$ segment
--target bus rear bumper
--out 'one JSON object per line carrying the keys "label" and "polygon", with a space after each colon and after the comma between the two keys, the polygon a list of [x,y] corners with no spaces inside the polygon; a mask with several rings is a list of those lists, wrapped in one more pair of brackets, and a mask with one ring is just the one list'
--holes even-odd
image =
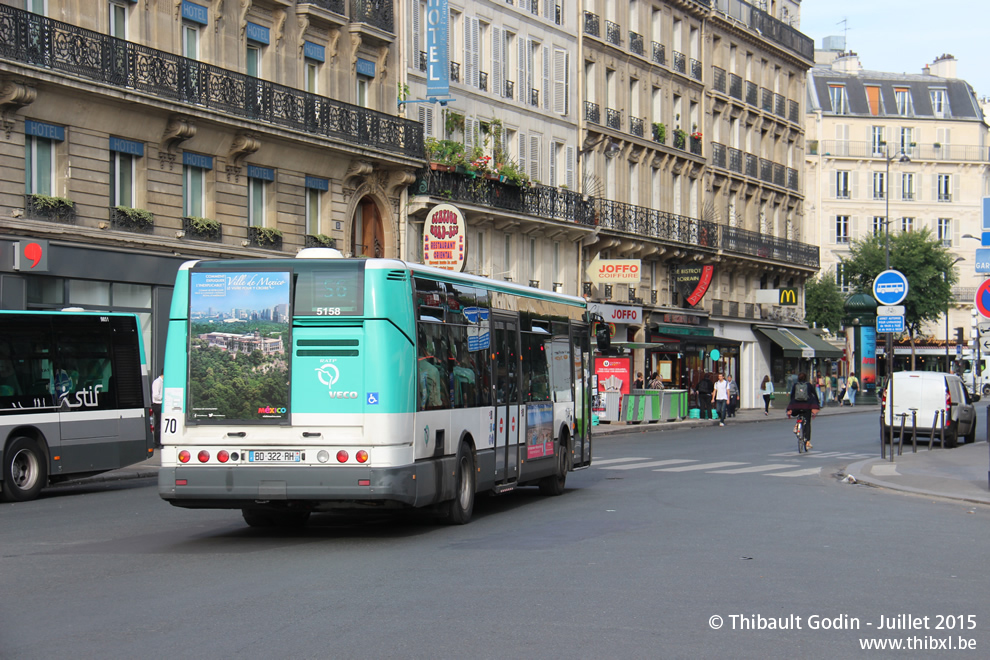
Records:
{"label": "bus rear bumper", "polygon": [[175,506],[189,508],[240,508],[261,503],[296,502],[315,509],[354,504],[396,504],[418,507],[453,498],[452,480],[444,477],[453,473],[454,456],[400,467],[281,467],[277,466],[251,467],[190,466],[162,467],[159,471],[159,495]]}

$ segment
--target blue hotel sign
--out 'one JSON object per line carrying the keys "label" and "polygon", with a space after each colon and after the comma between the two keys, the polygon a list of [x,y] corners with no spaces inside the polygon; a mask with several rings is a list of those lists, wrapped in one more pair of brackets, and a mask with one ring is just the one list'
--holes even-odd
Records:
{"label": "blue hotel sign", "polygon": [[324,47],[309,41],[305,41],[303,50],[305,58],[320,62],[325,62],[325,49]]}
{"label": "blue hotel sign", "polygon": [[182,0],[181,11],[182,18],[188,20],[204,25],[208,25],[208,9],[204,6],[196,4],[187,0]]}
{"label": "blue hotel sign", "polygon": [[113,152],[124,153],[140,157],[144,157],[144,143],[111,136],[109,139],[109,150]]}
{"label": "blue hotel sign", "polygon": [[189,152],[183,152],[183,165],[195,167],[202,169],[211,170],[213,169],[213,159],[212,157]]}
{"label": "blue hotel sign", "polygon": [[359,75],[374,78],[376,73],[376,66],[374,62],[362,58],[358,58],[356,64],[356,71]]}
{"label": "blue hotel sign", "polygon": [[266,45],[270,44],[270,34],[269,29],[260,25],[254,23],[248,22],[246,28],[246,36],[248,40],[258,43]]}
{"label": "blue hotel sign", "polygon": [[449,12],[447,0],[427,0],[427,17],[426,36],[427,58],[427,97],[447,97],[449,93],[449,80],[450,70],[448,46],[448,28]]}
{"label": "blue hotel sign", "polygon": [[274,170],[271,168],[267,168],[251,165],[247,165],[247,174],[248,178],[257,179],[268,181],[274,181]]}
{"label": "blue hotel sign", "polygon": [[25,120],[25,135],[44,138],[55,141],[65,141],[65,128],[61,126],[44,123],[31,120]]}
{"label": "blue hotel sign", "polygon": [[305,178],[305,187],[309,189],[314,189],[326,192],[329,190],[329,184],[328,179],[310,176],[308,174]]}

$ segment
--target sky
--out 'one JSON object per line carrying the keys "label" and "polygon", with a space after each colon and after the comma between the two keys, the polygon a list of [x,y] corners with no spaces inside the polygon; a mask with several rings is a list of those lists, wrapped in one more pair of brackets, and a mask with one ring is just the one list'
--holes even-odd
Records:
{"label": "sky", "polygon": [[800,31],[814,40],[816,48],[822,48],[822,37],[846,34],[846,49],[858,53],[863,69],[896,73],[920,73],[923,66],[943,54],[952,54],[958,60],[956,76],[967,81],[980,97],[990,96],[990,69],[986,45],[990,37],[990,2],[984,0],[834,0],[802,0]]}

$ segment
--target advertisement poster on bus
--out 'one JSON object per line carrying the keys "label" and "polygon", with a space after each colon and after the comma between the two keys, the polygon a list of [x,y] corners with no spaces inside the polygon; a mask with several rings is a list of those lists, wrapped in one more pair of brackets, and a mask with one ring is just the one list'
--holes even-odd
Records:
{"label": "advertisement poster on bus", "polygon": [[542,403],[527,405],[527,422],[526,433],[527,459],[530,459],[553,455],[553,409],[551,403]]}
{"label": "advertisement poster on bus", "polygon": [[197,423],[215,423],[248,422],[279,423],[289,417],[289,370],[285,352],[290,339],[290,289],[291,273],[282,271],[230,271],[194,270],[190,273],[189,312],[190,335],[189,358],[188,419]]}

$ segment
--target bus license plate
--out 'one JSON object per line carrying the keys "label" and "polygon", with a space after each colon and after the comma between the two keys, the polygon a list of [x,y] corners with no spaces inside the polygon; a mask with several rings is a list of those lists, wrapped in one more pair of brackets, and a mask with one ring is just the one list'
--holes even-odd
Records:
{"label": "bus license plate", "polygon": [[271,450],[259,451],[252,450],[248,452],[248,462],[259,463],[301,462],[301,451],[295,450],[287,450],[275,451]]}

